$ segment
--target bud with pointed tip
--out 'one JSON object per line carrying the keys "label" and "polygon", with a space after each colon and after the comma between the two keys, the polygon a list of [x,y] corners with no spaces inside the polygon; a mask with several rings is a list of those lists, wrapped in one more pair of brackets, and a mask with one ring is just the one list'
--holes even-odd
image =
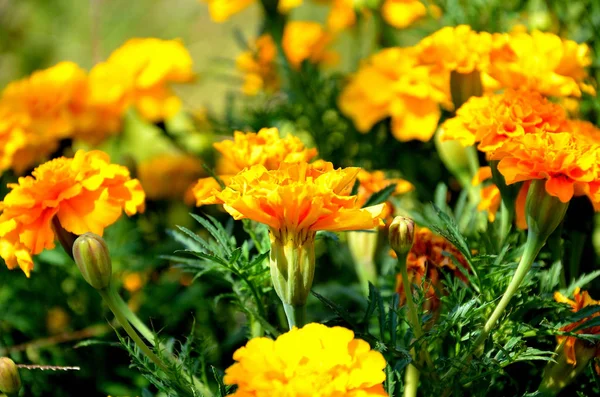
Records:
{"label": "bud with pointed tip", "polygon": [[389,233],[388,235],[391,248],[395,251],[399,259],[406,256],[412,247],[415,235],[415,225],[412,219],[400,216],[396,216],[389,226]]}
{"label": "bud with pointed tip", "polygon": [[112,264],[108,248],[103,238],[93,233],[85,233],[77,238],[73,245],[73,256],[75,261],[85,280],[94,288],[100,290],[107,288],[109,286],[112,274]]}
{"label": "bud with pointed tip", "polygon": [[6,357],[0,357],[0,393],[12,394],[17,393],[21,388],[21,381],[17,366],[10,358]]}

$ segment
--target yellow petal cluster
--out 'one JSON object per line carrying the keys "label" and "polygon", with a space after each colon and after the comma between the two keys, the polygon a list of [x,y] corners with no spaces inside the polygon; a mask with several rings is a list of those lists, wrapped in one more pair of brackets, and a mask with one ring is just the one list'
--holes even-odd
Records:
{"label": "yellow petal cluster", "polygon": [[341,111],[352,119],[357,129],[365,134],[378,122],[391,116],[391,130],[395,138],[401,141],[417,140],[428,141],[434,134],[441,114],[439,103],[447,103],[448,76],[435,72],[432,67],[420,64],[414,48],[388,48],[377,53],[364,62],[340,95],[339,104]]}
{"label": "yellow petal cluster", "polygon": [[73,133],[76,120],[86,93],[86,73],[72,62],[62,62],[50,68],[36,72],[28,77],[10,84],[5,88],[0,99],[0,173],[10,167],[20,174],[47,157],[56,150],[61,139],[67,138]]}
{"label": "yellow petal cluster", "polygon": [[[600,301],[593,300],[587,291],[582,291],[578,286],[574,292],[574,300],[569,299],[559,292],[554,292],[554,297],[557,302],[567,304],[571,306],[571,310],[575,313],[587,307],[599,305]],[[573,336],[558,335],[556,338],[559,345],[564,344],[564,351],[566,354],[568,364],[577,365],[577,359],[575,345],[578,343],[587,343]],[[600,334],[600,326],[593,326],[573,331],[581,325],[600,315],[600,312],[596,312],[589,316],[584,318],[576,322],[563,327],[560,330],[564,332],[574,332],[578,334]],[[596,353],[596,357],[600,357],[600,347],[597,342],[595,345]],[[596,365],[596,372],[600,375],[600,367]]]}
{"label": "yellow petal cluster", "polygon": [[108,155],[99,151],[78,151],[73,158],[57,158],[41,165],[32,172],[32,176],[20,177],[17,183],[9,184],[10,191],[0,203],[0,255],[10,269],[20,267],[28,277],[33,267],[32,255],[38,254],[45,249],[54,249],[55,229],[58,225],[68,232],[79,235],[89,232],[102,235],[104,228],[115,222],[124,211],[128,216],[144,210],[145,194],[138,180],[130,178],[129,172],[125,167],[111,163]]}
{"label": "yellow petal cluster", "polygon": [[[227,21],[232,16],[240,12],[252,4],[256,2],[256,0],[199,0],[200,2],[207,3],[211,19],[215,22],[221,23]],[[278,11],[281,13],[286,14],[292,9],[301,5],[303,0],[279,0],[278,5]]]}
{"label": "yellow petal cluster", "polygon": [[390,25],[398,29],[405,29],[431,12],[433,16],[439,16],[441,11],[437,6],[428,6],[421,0],[385,0],[382,5],[381,10],[382,17]]}
{"label": "yellow petal cluster", "polygon": [[230,396],[241,397],[335,397],[341,396],[354,397],[364,397],[387,396],[382,384],[385,379],[384,369],[386,365],[384,357],[378,352],[371,349],[368,343],[354,337],[353,331],[340,327],[330,327],[312,322],[300,329],[295,328],[273,340],[263,337],[253,339],[234,353],[235,363],[225,371],[224,383],[230,385],[237,385],[237,390]]}
{"label": "yellow petal cluster", "polygon": [[149,159],[140,163],[138,167],[138,177],[146,194],[147,198],[152,200],[181,199],[186,198],[187,194],[191,192],[191,188],[194,183],[203,172],[202,162],[197,158],[193,156],[180,154],[163,154]]}
{"label": "yellow petal cluster", "polygon": [[163,40],[152,38],[138,38],[129,40],[111,54],[107,61],[97,65],[90,71],[90,91],[89,106],[101,108],[113,108],[120,109],[121,113],[129,106],[133,106],[145,119],[154,122],[169,118],[175,114],[181,107],[181,101],[167,85],[171,83],[184,83],[192,81],[194,77],[192,67],[193,63],[190,55],[180,40]]}
{"label": "yellow petal cluster", "polygon": [[[220,152],[221,156],[217,163],[217,173],[222,181],[227,185],[232,176],[249,167],[260,164],[269,170],[278,168],[282,162],[309,162],[317,153],[315,148],[307,149],[299,139],[291,135],[281,138],[277,128],[263,128],[257,133],[244,133],[236,130],[233,140],[225,140],[214,144],[215,149]],[[198,181],[193,190],[198,205],[213,203],[209,199],[212,195],[212,190],[220,187],[214,178],[205,178]]]}
{"label": "yellow petal cluster", "polygon": [[481,97],[472,97],[462,106],[457,111],[455,117],[446,121],[443,126],[443,140],[457,140],[466,147],[478,143],[478,150],[488,153],[498,150],[507,142],[519,139],[528,134],[563,131],[566,121],[566,113],[562,107],[549,101],[540,94],[534,91],[508,89],[504,93],[495,95],[488,95]]}
{"label": "yellow petal cluster", "polygon": [[247,95],[256,95],[262,91],[270,93],[277,91],[279,87],[280,83],[276,68],[276,63],[277,49],[275,43],[270,35],[264,34],[259,37],[251,48],[238,56],[236,60],[236,67],[244,76],[244,83],[242,89],[243,93]]}
{"label": "yellow petal cluster", "polygon": [[504,34],[495,34],[493,39],[495,43],[494,50],[490,55],[490,66],[489,73],[498,83],[498,87],[509,88],[520,88],[536,91],[549,96],[581,96],[581,92],[594,93],[594,89],[585,82],[588,77],[586,69],[591,63],[590,51],[586,44],[579,44],[571,40],[562,39],[551,33],[544,33],[536,30],[530,33],[520,31]]}
{"label": "yellow petal cluster", "polygon": [[314,64],[321,64],[330,65],[338,62],[338,54],[327,49],[328,45],[332,42],[333,36],[328,32],[317,22],[301,21],[291,21],[286,24],[283,35],[282,44],[283,50],[291,66],[298,70],[304,60]]}

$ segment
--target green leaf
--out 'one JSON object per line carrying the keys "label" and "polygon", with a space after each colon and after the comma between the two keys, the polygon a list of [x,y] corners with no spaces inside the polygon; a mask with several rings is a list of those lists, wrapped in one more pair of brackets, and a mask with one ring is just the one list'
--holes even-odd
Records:
{"label": "green leaf", "polygon": [[470,264],[471,260],[471,251],[467,242],[460,232],[458,226],[454,220],[454,219],[442,211],[439,207],[432,203],[432,205],[441,224],[439,225],[431,225],[432,229],[437,233],[441,235],[453,244],[464,256]]}
{"label": "green leaf", "polygon": [[396,184],[391,184],[386,187],[370,196],[363,206],[363,208],[376,205],[387,201],[396,188]]}
{"label": "green leaf", "polygon": [[357,179],[356,179],[352,188],[350,195],[353,196],[357,195],[360,185],[360,181]]}
{"label": "green leaf", "polygon": [[352,318],[349,312],[345,309],[335,303],[327,298],[321,295],[314,291],[311,291],[313,295],[323,303],[327,307],[331,310],[337,315],[341,318],[353,328],[358,328],[355,321]]}

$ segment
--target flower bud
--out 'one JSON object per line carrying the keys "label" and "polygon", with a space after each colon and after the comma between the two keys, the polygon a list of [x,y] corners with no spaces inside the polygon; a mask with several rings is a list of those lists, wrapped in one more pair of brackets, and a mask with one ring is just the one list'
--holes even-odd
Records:
{"label": "flower bud", "polygon": [[531,184],[527,196],[525,210],[529,232],[544,240],[553,233],[562,221],[566,213],[569,203],[564,203],[557,197],[552,196],[547,193],[545,187],[545,180],[534,180]]}
{"label": "flower bud", "polygon": [[102,237],[92,233],[85,233],[76,239],[73,246],[73,256],[75,261],[85,280],[94,288],[100,290],[105,289],[110,283],[112,272],[112,265],[108,247]]}
{"label": "flower bud", "polygon": [[415,225],[412,219],[400,216],[396,216],[389,227],[389,235],[388,235],[391,248],[395,251],[399,259],[405,257],[412,247],[415,235]]}
{"label": "flower bud", "polygon": [[477,157],[477,150],[473,147],[464,147],[459,141],[453,140],[442,140],[444,132],[441,127],[436,133],[434,137],[434,141],[437,152],[444,165],[460,183],[463,188],[469,188],[471,185],[471,181],[476,172],[479,168],[479,163]]}
{"label": "flower bud", "polygon": [[16,393],[20,390],[21,386],[21,381],[17,366],[10,358],[6,357],[0,357],[0,393],[12,394]]}

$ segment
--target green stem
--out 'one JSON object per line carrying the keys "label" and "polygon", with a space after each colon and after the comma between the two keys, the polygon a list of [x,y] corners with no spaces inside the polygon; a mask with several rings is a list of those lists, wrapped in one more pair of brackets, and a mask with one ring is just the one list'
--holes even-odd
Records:
{"label": "green stem", "polygon": [[[406,397],[417,397],[417,391],[419,383],[420,373],[418,369],[414,365],[410,364],[407,367],[405,374],[405,378],[403,396]],[[414,360],[416,355],[414,349],[412,349],[411,354]]]}
{"label": "green stem", "polygon": [[507,205],[505,200],[501,200],[501,210],[500,208],[501,214],[500,223],[499,240],[500,248],[503,246],[510,232],[515,214],[515,210],[514,205]]}
{"label": "green stem", "polygon": [[[406,261],[406,257],[402,258],[398,257],[398,262],[400,269],[406,303],[408,308],[408,319],[415,336],[417,340],[422,338],[423,334],[416,306],[413,299],[411,284],[408,278],[408,275]],[[425,360],[430,370],[434,369],[433,362],[428,352],[426,343],[424,341],[422,348],[424,352]]]}
{"label": "green stem", "polygon": [[111,284],[108,288],[107,292],[118,309],[135,329],[153,346],[157,345],[156,344],[154,333],[145,325],[129,307],[119,294],[117,292],[115,287]]}
{"label": "green stem", "polygon": [[129,323],[118,304],[114,301],[114,297],[106,290],[98,290],[101,296],[125,331],[143,353],[165,373],[170,375],[170,372],[159,357],[145,344],[141,338]]}
{"label": "green stem", "polygon": [[377,271],[373,260],[369,260],[361,263],[355,261],[355,269],[357,273],[359,280],[360,285],[364,295],[367,297],[369,296],[369,282],[375,286],[377,285]]}
{"label": "green stem", "polygon": [[[526,276],[539,252],[545,243],[546,238],[538,235],[530,230],[527,239],[524,252],[511,281],[497,306],[492,313],[485,324],[478,337],[475,341],[470,352],[459,362],[462,364],[470,361],[474,353],[477,354],[501,316],[504,312],[509,302],[516,292]],[[445,379],[456,374],[462,365],[455,367],[446,373],[441,379]]]}
{"label": "green stem", "polygon": [[289,328],[297,327],[300,328],[305,325],[306,319],[306,305],[300,306],[294,306],[289,304],[283,303],[284,310],[288,321]]}

